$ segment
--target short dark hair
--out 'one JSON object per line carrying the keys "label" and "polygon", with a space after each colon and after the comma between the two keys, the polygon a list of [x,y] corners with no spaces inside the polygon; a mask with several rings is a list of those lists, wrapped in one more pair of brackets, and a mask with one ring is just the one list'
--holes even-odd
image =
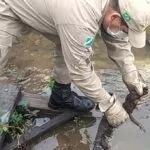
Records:
{"label": "short dark hair", "polygon": [[109,5],[114,8],[116,8],[120,5],[118,5],[118,0],[110,0]]}
{"label": "short dark hair", "polygon": [[110,0],[109,2],[109,6],[120,13],[119,4],[118,0]]}

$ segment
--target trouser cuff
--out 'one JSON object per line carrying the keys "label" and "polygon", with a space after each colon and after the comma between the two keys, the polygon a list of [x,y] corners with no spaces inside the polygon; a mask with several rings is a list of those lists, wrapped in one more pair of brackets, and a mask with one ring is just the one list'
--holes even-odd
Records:
{"label": "trouser cuff", "polygon": [[67,84],[63,84],[59,83],[56,81],[55,80],[54,85],[58,86],[62,88],[70,87],[71,85],[71,83]]}

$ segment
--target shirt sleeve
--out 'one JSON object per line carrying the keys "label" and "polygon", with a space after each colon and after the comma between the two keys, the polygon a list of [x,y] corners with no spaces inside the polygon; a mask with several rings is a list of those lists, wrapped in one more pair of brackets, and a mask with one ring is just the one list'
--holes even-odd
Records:
{"label": "shirt sleeve", "polygon": [[101,111],[105,111],[111,105],[109,101],[110,100],[110,96],[109,94],[102,86],[100,79],[95,72],[92,63],[90,59],[91,55],[93,54],[92,47],[91,47],[94,41],[95,35],[89,28],[79,26],[75,25],[58,25],[57,29],[60,39],[64,58],[72,80],[81,90],[84,94],[96,102],[100,103],[101,109]]}
{"label": "shirt sleeve", "polygon": [[102,37],[106,45],[109,58],[117,65],[120,70],[122,74],[122,76],[129,73],[130,72],[137,70],[137,69],[134,63],[134,56],[131,50],[131,45],[128,40],[128,37],[126,37],[122,39],[117,39],[110,36],[102,29],[101,32]]}

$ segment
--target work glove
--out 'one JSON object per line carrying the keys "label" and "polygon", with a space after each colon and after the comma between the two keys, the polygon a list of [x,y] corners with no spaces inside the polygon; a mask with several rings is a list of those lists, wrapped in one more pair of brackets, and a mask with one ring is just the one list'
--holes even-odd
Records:
{"label": "work glove", "polygon": [[142,77],[137,70],[130,72],[124,75],[123,76],[123,81],[127,87],[130,93],[135,92],[137,95],[142,96],[144,95],[143,89],[148,89],[147,85],[145,84],[143,79]]}
{"label": "work glove", "polygon": [[107,120],[112,127],[117,127],[126,121],[129,117],[128,113],[126,111],[122,106],[121,102],[117,100],[116,100],[115,96],[112,96],[111,99],[113,99],[113,104],[106,110],[104,114]]}

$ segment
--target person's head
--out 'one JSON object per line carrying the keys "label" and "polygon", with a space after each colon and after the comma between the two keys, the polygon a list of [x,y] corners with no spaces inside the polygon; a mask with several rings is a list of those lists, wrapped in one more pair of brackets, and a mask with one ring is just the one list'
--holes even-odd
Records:
{"label": "person's head", "polygon": [[150,23],[150,0],[110,0],[110,1],[105,13],[103,23],[102,22],[103,27],[107,33],[113,36],[117,37],[119,36],[120,38],[126,36],[124,35],[128,35],[131,45],[138,48],[145,46],[146,40],[146,33],[145,31],[147,27]]}

